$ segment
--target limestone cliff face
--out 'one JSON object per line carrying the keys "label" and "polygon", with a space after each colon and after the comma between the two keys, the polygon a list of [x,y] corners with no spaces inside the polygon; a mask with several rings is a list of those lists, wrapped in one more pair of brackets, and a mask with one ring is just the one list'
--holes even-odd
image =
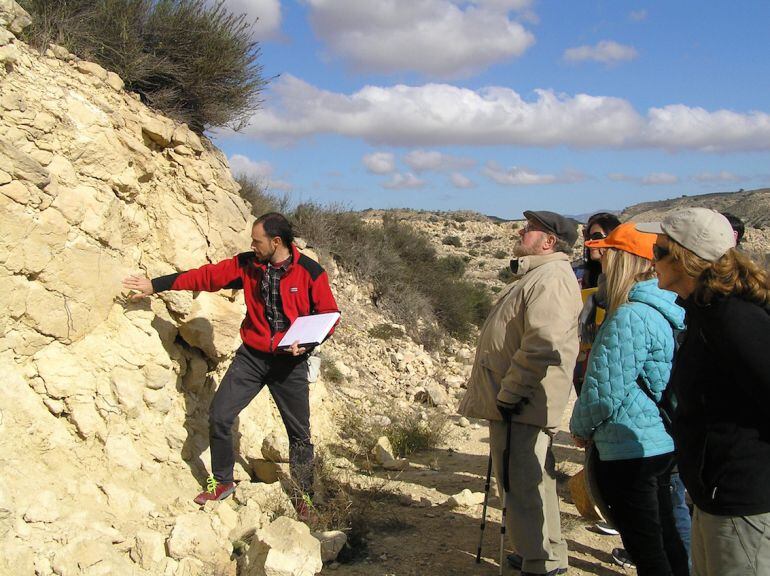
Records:
{"label": "limestone cliff face", "polygon": [[[125,303],[119,281],[131,272],[155,276],[218,261],[249,248],[249,209],[238,194],[224,155],[188,129],[148,109],[124,88],[120,78],[93,63],[80,61],[58,46],[41,55],[14,37],[29,20],[13,0],[0,0],[0,372],[0,451],[4,480],[0,495],[0,574],[162,573],[193,569],[198,561],[161,557],[147,573],[127,557],[141,555],[137,533],[145,530],[143,543],[168,534],[174,516],[196,510],[191,501],[208,467],[206,411],[214,388],[239,340],[238,328],[244,312],[239,293],[209,294],[170,293],[135,304]],[[260,458],[264,436],[284,429],[264,394],[241,416],[239,430],[242,460],[237,472],[243,479]],[[317,383],[313,393],[315,433],[324,434],[323,387]],[[84,571],[90,560],[113,571]]]}

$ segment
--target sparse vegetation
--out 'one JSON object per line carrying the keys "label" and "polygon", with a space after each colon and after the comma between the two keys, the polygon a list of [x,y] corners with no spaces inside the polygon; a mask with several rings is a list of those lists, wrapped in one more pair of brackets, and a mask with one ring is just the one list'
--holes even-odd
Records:
{"label": "sparse vegetation", "polygon": [[443,238],[442,244],[446,245],[450,245],[456,247],[462,247],[462,242],[459,236],[454,235],[450,235]]}
{"label": "sparse vegetation", "polygon": [[368,459],[369,455],[381,436],[387,437],[397,455],[401,457],[407,456],[416,452],[437,447],[445,438],[450,426],[450,421],[445,414],[434,411],[426,412],[427,416],[423,419],[419,412],[401,410],[396,412],[388,411],[390,423],[385,426],[374,424],[362,414],[352,412],[345,414],[345,422],[340,425],[346,436],[354,442],[358,449],[353,459]]}
{"label": "sparse vegetation", "polygon": [[368,334],[372,337],[387,341],[396,338],[400,338],[404,336],[404,331],[400,328],[391,324],[385,323],[381,323],[374,326],[368,330]]}
{"label": "sparse vegetation", "polygon": [[503,259],[507,257],[508,257],[508,253],[504,250],[501,249],[494,252],[493,257],[497,259]]}
{"label": "sparse vegetation", "polygon": [[184,122],[199,133],[210,127],[229,126],[238,129],[259,108],[261,91],[267,85],[258,62],[259,47],[251,38],[251,23],[241,15],[231,14],[221,2],[202,0],[18,0],[22,7],[30,13],[33,23],[25,31],[25,40],[43,50],[51,43],[60,44],[81,58],[93,61],[121,76],[127,89],[138,93],[146,103],[171,117]]}

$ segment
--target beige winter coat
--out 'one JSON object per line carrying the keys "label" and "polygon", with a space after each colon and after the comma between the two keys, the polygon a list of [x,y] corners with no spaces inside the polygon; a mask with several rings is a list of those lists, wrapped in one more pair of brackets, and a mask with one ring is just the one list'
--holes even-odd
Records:
{"label": "beige winter coat", "polygon": [[578,316],[582,307],[579,285],[570,265],[568,256],[562,252],[544,255],[526,256],[519,259],[518,277],[493,307],[481,330],[474,365],[465,395],[458,410],[464,416],[494,420],[502,419],[495,403],[498,397],[504,402],[513,404],[524,398],[529,399],[520,414],[514,416],[513,420],[546,428],[558,428],[569,396],[578,349]]}

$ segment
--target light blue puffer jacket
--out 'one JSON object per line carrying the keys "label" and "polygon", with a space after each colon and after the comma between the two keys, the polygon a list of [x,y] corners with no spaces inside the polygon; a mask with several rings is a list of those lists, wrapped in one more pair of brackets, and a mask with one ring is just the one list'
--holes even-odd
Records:
{"label": "light blue puffer jacket", "polygon": [[684,310],[675,303],[676,293],[659,289],[656,278],[634,284],[629,294],[629,302],[621,306],[603,322],[592,348],[583,387],[574,408],[570,424],[571,433],[581,437],[593,439],[601,460],[619,460],[655,456],[673,451],[674,445],[670,436],[666,433],[657,407],[638,385],[637,378],[640,374],[658,401],[669,380],[674,349],[673,328],[680,329],[684,328]]}

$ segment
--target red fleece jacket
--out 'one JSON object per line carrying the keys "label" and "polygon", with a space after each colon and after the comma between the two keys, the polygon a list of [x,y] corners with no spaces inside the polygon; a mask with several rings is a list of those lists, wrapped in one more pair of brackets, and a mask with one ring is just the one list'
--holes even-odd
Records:
{"label": "red fleece jacket", "polygon": [[[244,343],[255,350],[273,353],[284,332],[272,334],[265,315],[265,303],[261,295],[260,284],[267,265],[258,263],[253,252],[247,252],[214,264],[208,264],[196,269],[152,279],[154,292],[169,290],[217,291],[221,289],[234,289],[243,288],[247,312],[239,330]],[[338,308],[330,287],[327,273],[317,262],[299,252],[292,243],[291,249],[293,256],[292,263],[280,281],[280,289],[283,311],[291,324],[297,317],[328,312],[337,312]]]}

